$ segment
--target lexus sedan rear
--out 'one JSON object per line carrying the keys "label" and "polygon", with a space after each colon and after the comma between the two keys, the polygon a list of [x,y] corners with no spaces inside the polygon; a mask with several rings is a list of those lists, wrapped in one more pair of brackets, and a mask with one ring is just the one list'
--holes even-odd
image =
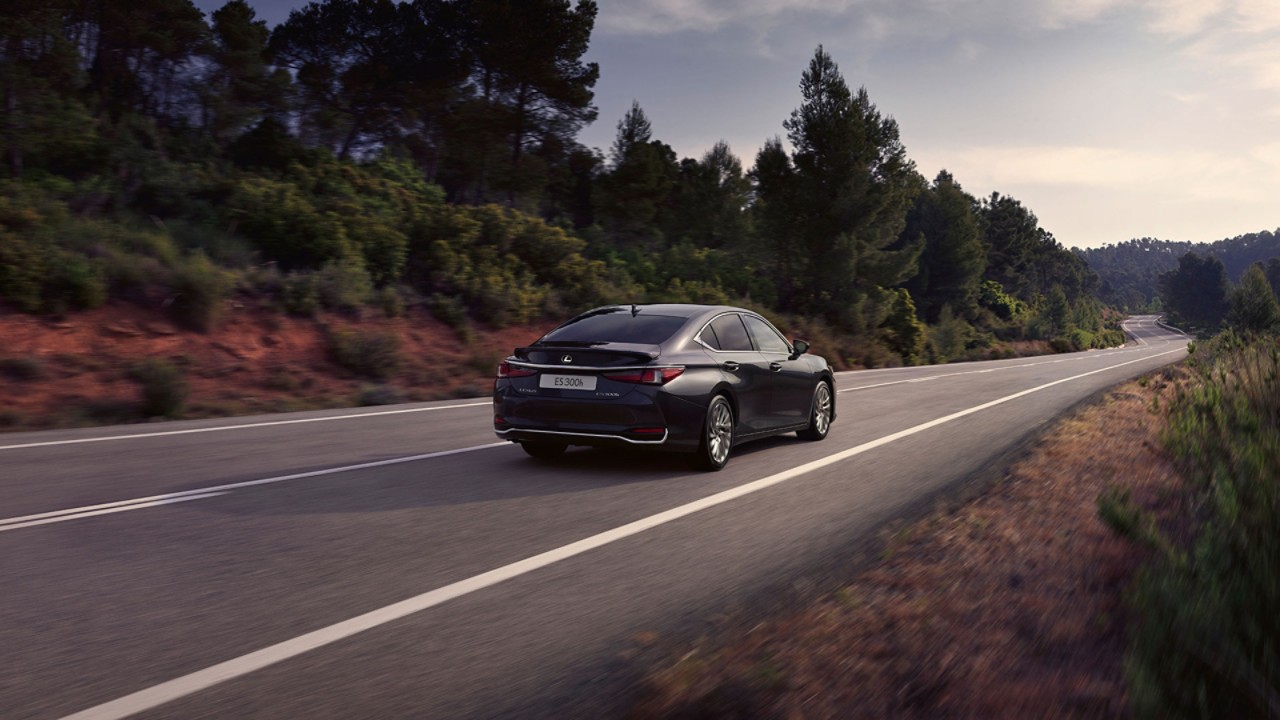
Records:
{"label": "lexus sedan rear", "polygon": [[715,471],[725,466],[732,448],[750,440],[791,432],[811,441],[825,438],[835,417],[834,377],[824,358],[808,354],[806,341],[790,342],[763,317],[746,309],[724,306],[657,304],[605,306],[583,313],[515,352],[500,364],[494,392],[494,428],[498,437],[519,443],[529,455],[539,458],[557,457],[570,445],[643,447],[688,454],[695,467]]}

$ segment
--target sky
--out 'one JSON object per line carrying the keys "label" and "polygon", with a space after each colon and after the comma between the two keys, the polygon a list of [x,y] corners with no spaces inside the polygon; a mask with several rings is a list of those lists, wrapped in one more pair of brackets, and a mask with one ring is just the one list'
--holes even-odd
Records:
{"label": "sky", "polygon": [[[880,112],[896,119],[908,155],[930,180],[945,168],[970,193],[981,198],[996,192],[1019,199],[1066,247],[1094,247],[1140,237],[1207,242],[1280,227],[1280,0],[601,0],[587,60],[599,63],[601,76],[594,92],[600,118],[579,135],[580,142],[608,153],[619,120],[636,100],[652,123],[654,138],[670,144],[681,157],[698,157],[723,139],[749,169],[765,140],[786,134],[782,123],[800,103],[799,79],[819,44],[833,57],[851,88],[865,87]],[[270,26],[282,21],[302,0],[248,0]],[[196,0],[208,12],[221,5],[220,0]]]}

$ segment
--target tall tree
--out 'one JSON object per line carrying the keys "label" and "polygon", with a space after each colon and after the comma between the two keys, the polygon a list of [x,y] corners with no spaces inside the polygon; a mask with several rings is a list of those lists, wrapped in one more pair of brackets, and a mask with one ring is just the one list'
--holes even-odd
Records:
{"label": "tall tree", "polygon": [[206,41],[208,30],[203,14],[190,0],[135,0],[128,2],[113,0],[85,0],[74,4],[71,30],[84,44],[83,52],[89,63],[89,89],[99,115],[115,123],[131,112],[154,118],[176,118],[189,110],[183,77],[190,69],[190,64]]}
{"label": "tall tree", "polygon": [[202,107],[202,125],[215,140],[225,143],[267,114],[279,115],[285,111],[290,79],[284,70],[273,71],[266,62],[267,44],[270,34],[265,21],[258,19],[254,10],[245,0],[231,0],[211,14],[211,38],[207,52],[210,66],[200,79],[198,92]]}
{"label": "tall tree", "polygon": [[1278,298],[1280,298],[1280,257],[1271,257],[1266,263],[1264,267],[1264,274],[1273,291]]}
{"label": "tall tree", "polygon": [[1173,316],[1175,321],[1186,322],[1203,329],[1217,328],[1223,321],[1229,308],[1229,283],[1223,263],[1214,256],[1202,257],[1194,252],[1188,252],[1179,259],[1178,267],[1159,276],[1160,295],[1164,306]]}
{"label": "tall tree", "polygon": [[631,107],[617,124],[616,129],[615,139],[611,147],[609,159],[612,166],[617,167],[626,161],[636,147],[649,143],[652,138],[652,125],[637,100],[633,100]]}
{"label": "tall tree", "polygon": [[293,71],[300,91],[300,120],[305,139],[331,148],[342,159],[364,148],[398,139],[410,125],[416,68],[410,39],[422,20],[413,7],[388,0],[321,0],[291,12],[287,20],[273,31],[268,46],[275,61]]}
{"label": "tall tree", "polygon": [[745,177],[741,163],[724,141],[719,141],[698,160],[685,159],[681,162],[678,179],[674,188],[670,211],[659,216],[665,237],[672,241],[687,241],[698,247],[719,249],[742,245],[748,232],[746,213],[751,193],[750,181]]}
{"label": "tall tree", "polygon": [[895,251],[889,247],[899,239],[909,207],[919,188],[918,176],[900,140],[896,121],[881,115],[863,88],[852,94],[832,57],[819,45],[800,82],[802,103],[783,124],[793,148],[794,181],[783,191],[797,226],[801,286],[793,288],[789,309],[823,314],[852,330],[878,326],[877,320],[860,317],[863,300],[879,291],[894,286],[914,274],[920,250],[918,242]]}
{"label": "tall tree", "polygon": [[[516,194],[545,179],[532,176],[521,165],[528,152],[545,145],[551,137],[567,148],[580,128],[597,118],[593,89],[599,77],[598,64],[583,62],[598,9],[594,0],[578,0],[575,6],[567,0],[458,0],[468,24],[462,38],[472,64],[473,103],[480,105],[468,112],[487,119],[485,126],[477,128],[489,141],[505,145],[505,161],[493,154],[493,161],[502,162],[506,187],[496,188],[514,205]],[[494,178],[489,177],[491,170],[488,161],[476,169],[480,177],[473,178],[472,200],[487,200]]]}
{"label": "tall tree", "polygon": [[750,208],[758,251],[763,258],[762,265],[770,269],[780,308],[795,307],[797,289],[802,284],[797,270],[807,265],[793,250],[800,243],[792,206],[796,172],[779,136],[767,140],[758,153],[749,177],[754,187],[755,198]]}
{"label": "tall tree", "polygon": [[1097,277],[1082,258],[1064,248],[1050,232],[1040,227],[1035,215],[1014,198],[994,193],[979,207],[979,216],[988,257],[984,278],[998,283],[1010,294],[1028,303],[1036,303],[1039,297],[1048,295],[1055,285],[1061,287],[1069,301],[1073,303],[1081,296],[1092,292],[1097,286]]}
{"label": "tall tree", "polygon": [[976,303],[977,289],[987,262],[976,212],[977,201],[965,192],[950,173],[944,170],[939,173],[931,187],[918,195],[910,212],[902,236],[905,243],[922,237],[924,244],[918,273],[904,284],[916,301],[916,305],[924,318],[931,323],[938,323],[944,307],[950,306],[956,315],[968,315]]}
{"label": "tall tree", "polygon": [[625,247],[650,251],[660,250],[664,238],[659,237],[659,214],[667,206],[675,188],[680,171],[674,150],[668,145],[652,138],[652,127],[640,105],[635,102],[618,124],[610,171],[600,178],[598,212],[601,220],[616,242]]}
{"label": "tall tree", "polygon": [[1229,319],[1234,327],[1244,330],[1258,332],[1274,329],[1280,322],[1280,306],[1277,302],[1277,298],[1266,278],[1262,263],[1255,263],[1245,271],[1238,286],[1233,289],[1230,295],[1231,308]]}
{"label": "tall tree", "polygon": [[16,178],[22,175],[33,153],[38,156],[61,152],[73,154],[91,141],[93,128],[86,109],[77,96],[84,79],[77,50],[64,34],[63,24],[71,9],[70,1],[10,0],[0,5],[0,139],[8,172]]}
{"label": "tall tree", "polygon": [[988,261],[984,277],[1000,284],[1009,293],[1025,301],[1031,301],[1038,288],[1033,276],[1033,261],[1042,231],[1034,214],[1014,198],[994,193],[982,203],[982,214],[984,243],[987,249]]}

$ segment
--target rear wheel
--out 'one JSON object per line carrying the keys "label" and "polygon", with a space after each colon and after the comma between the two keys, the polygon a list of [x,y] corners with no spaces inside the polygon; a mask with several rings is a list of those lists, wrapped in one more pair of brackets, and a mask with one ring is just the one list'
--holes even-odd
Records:
{"label": "rear wheel", "polygon": [[816,441],[824,439],[829,432],[833,411],[833,401],[830,386],[824,381],[820,381],[815,390],[811,412],[810,424],[808,428],[797,432],[798,437],[805,440]]}
{"label": "rear wheel", "polygon": [[563,454],[566,450],[566,445],[561,443],[543,442],[532,442],[524,441],[519,444],[527,454],[532,457],[542,459],[548,459],[557,457]]}
{"label": "rear wheel", "polygon": [[718,471],[727,464],[734,436],[734,420],[732,408],[727,398],[722,395],[716,395],[710,402],[704,423],[700,445],[692,458],[692,463],[696,470]]}

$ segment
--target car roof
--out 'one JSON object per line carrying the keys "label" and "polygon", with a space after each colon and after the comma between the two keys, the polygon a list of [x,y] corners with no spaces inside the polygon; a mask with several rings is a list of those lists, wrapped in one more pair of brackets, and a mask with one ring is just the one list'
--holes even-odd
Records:
{"label": "car roof", "polygon": [[723,312],[746,312],[756,314],[751,311],[738,307],[719,305],[708,305],[684,303],[657,303],[653,304],[619,304],[598,307],[586,312],[591,313],[603,310],[616,308],[623,309],[637,308],[642,313],[675,317],[692,318]]}

